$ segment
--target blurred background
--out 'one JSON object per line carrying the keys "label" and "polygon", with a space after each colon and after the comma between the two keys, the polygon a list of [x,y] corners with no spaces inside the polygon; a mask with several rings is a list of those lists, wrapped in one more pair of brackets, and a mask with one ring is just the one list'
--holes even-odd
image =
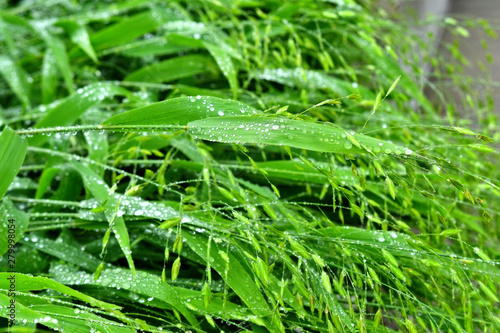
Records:
{"label": "blurred background", "polygon": [[[455,44],[459,52],[467,60],[463,73],[458,73],[476,82],[477,91],[474,93],[484,94],[490,89],[496,110],[496,114],[500,116],[500,40],[491,37],[500,33],[500,0],[399,0],[399,5],[411,13],[414,19],[421,22],[415,28],[420,32],[423,39],[434,43],[436,52],[446,57],[452,57],[452,53],[444,44],[450,43]],[[454,33],[453,29],[446,29],[441,22],[443,17],[449,17],[457,20],[458,24],[466,28],[467,32],[462,35]],[[429,63],[423,63],[428,78],[432,76],[435,70]],[[484,26],[477,25],[480,19],[488,21],[491,28],[490,33],[485,32]],[[453,95],[453,83],[450,82],[447,92]],[[477,26],[468,22],[469,18],[475,21]],[[462,115],[466,116],[467,111],[461,110]],[[432,39],[427,36],[432,33]]]}

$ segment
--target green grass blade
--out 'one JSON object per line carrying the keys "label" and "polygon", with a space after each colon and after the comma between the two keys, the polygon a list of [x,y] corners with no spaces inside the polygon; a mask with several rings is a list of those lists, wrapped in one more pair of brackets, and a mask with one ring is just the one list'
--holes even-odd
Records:
{"label": "green grass blade", "polygon": [[[269,306],[265,300],[255,282],[232,252],[227,253],[229,260],[231,269],[227,270],[227,277],[226,282],[231,288],[242,300],[249,308],[252,312],[262,318],[268,317],[271,313]],[[206,261],[211,261],[211,265],[224,279],[226,275],[226,261],[219,251],[225,251],[224,247],[220,249],[214,244],[211,245],[209,253],[207,255],[209,238],[199,235],[194,235],[184,232],[183,237],[195,253]]]}
{"label": "green grass blade", "polygon": [[[9,233],[9,229],[12,230],[12,225],[14,226],[14,243],[16,243],[21,239],[28,227],[29,221],[28,215],[22,211],[15,207],[11,200],[7,196],[3,201],[0,207],[0,233],[5,240],[0,241],[0,256],[4,255],[9,249],[9,245],[7,241]],[[9,221],[9,219],[13,219],[12,224]]]}
{"label": "green grass blade", "polygon": [[[399,77],[401,74],[401,68],[396,60],[386,55],[382,56],[374,49],[380,47],[374,43],[372,43],[367,39],[353,35],[349,37],[363,52],[368,58],[372,60],[375,66],[379,68],[384,68],[385,74],[387,78]],[[406,91],[407,94],[418,100],[420,107],[430,114],[435,114],[435,112],[432,105],[421,90],[415,81],[406,76],[401,76],[401,89]],[[383,84],[392,84],[389,79]]]}
{"label": "green grass blade", "polygon": [[0,179],[0,199],[4,196],[15,177],[19,171],[23,163],[27,150],[27,142],[18,135],[11,129],[9,127],[5,127],[0,136],[0,175],[3,175]]}
{"label": "green grass blade", "polygon": [[251,116],[225,117],[203,119],[191,122],[187,126],[187,132],[197,138],[212,141],[241,144],[254,143],[252,144],[282,145],[315,151],[341,153],[367,153],[365,149],[356,147],[353,142],[352,136],[371,151],[376,153],[393,154],[411,153],[409,150],[391,143],[360,134],[351,135],[344,130],[324,124],[281,118]]}
{"label": "green grass blade", "polygon": [[124,220],[122,216],[118,216],[116,210],[118,205],[117,200],[111,193],[109,188],[99,176],[94,171],[80,163],[76,162],[72,162],[72,164],[76,170],[80,173],[84,181],[85,186],[100,203],[102,205],[106,208],[105,213],[109,223],[113,231],[125,257],[134,276],[135,276],[135,265],[131,254],[130,239],[128,231]]}
{"label": "green grass blade", "polygon": [[78,285],[94,285],[104,287],[109,287],[118,288],[131,291],[139,294],[158,299],[170,304],[180,312],[192,325],[197,326],[199,323],[193,313],[185,306],[184,302],[179,296],[176,290],[170,284],[162,282],[160,277],[143,271],[139,272],[134,279],[129,270],[117,268],[103,270],[98,280],[94,282],[93,276],[80,272],[77,280],[71,271],[68,271],[66,267],[62,265],[58,265],[51,270],[57,279],[63,283],[74,283]]}
{"label": "green grass blade", "polygon": [[58,80],[57,73],[57,67],[56,60],[53,53],[50,49],[46,49],[43,60],[42,67],[42,80],[41,84],[42,96],[42,103],[47,104],[51,103],[56,97],[56,93]]}
{"label": "green grass blade", "polygon": [[175,58],[163,61],[140,69],[128,75],[125,79],[125,81],[145,82],[160,83],[172,81],[193,76],[199,74],[214,71],[215,65],[210,57],[203,55],[194,54]]}
{"label": "green grass blade", "polygon": [[114,116],[103,122],[101,126],[104,128],[112,126],[117,127],[127,125],[169,125],[173,124],[180,125],[185,125],[192,121],[210,117],[220,117],[220,115],[242,115],[257,114],[258,111],[243,103],[232,100],[202,96],[182,97],[171,99],[161,102],[155,103]]}
{"label": "green grass blade", "polygon": [[58,21],[57,25],[63,27],[69,35],[72,41],[82,49],[96,64],[98,61],[97,56],[92,45],[90,41],[89,35],[85,27],[81,24],[77,22],[69,20]]}
{"label": "green grass blade", "polygon": [[233,99],[237,99],[239,86],[237,76],[237,72],[235,67],[230,56],[224,49],[217,46],[211,43],[205,42],[205,46],[209,51],[212,56],[215,60],[221,71],[228,81],[232,91]]}
{"label": "green grass blade", "polygon": [[[47,315],[34,310],[16,300],[15,307],[15,314],[14,318],[8,315],[11,315],[9,306],[11,306],[11,300],[12,298],[0,293],[0,316],[8,319],[21,318],[27,322],[34,323],[38,322],[42,323],[46,326],[55,329],[59,329],[58,323],[52,317],[47,318]],[[26,327],[19,327],[19,331],[30,332]],[[11,331],[17,331],[14,327],[16,326],[14,324]],[[9,277],[7,275],[4,279]],[[6,288],[8,291],[8,286]]]}
{"label": "green grass blade", "polygon": [[[39,120],[35,127],[35,128],[39,128],[60,126],[69,125],[76,121],[84,113],[90,108],[96,105],[106,98],[112,97],[116,95],[123,95],[129,97],[131,94],[125,89],[109,83],[94,83],[78,90],[72,95],[66,98],[52,108],[48,110],[43,118]],[[43,143],[48,138],[41,136],[29,138],[29,143],[33,145]]]}
{"label": "green grass blade", "polygon": [[44,117],[36,124],[36,128],[70,125],[75,121],[85,112],[90,108],[96,105],[101,101],[107,98],[117,95],[129,95],[129,93],[124,89],[115,85],[107,83],[94,83],[80,89],[74,94],[65,99],[55,107],[47,111]]}
{"label": "green grass blade", "polygon": [[[67,18],[83,23],[94,22],[100,22],[104,21],[107,22],[118,17],[125,16],[128,11],[139,10],[144,8],[148,8],[152,5],[150,0],[131,0],[129,1],[118,2],[108,3],[103,3],[103,5],[96,10],[94,6],[88,7],[86,11],[82,12],[78,12],[68,16]],[[114,21],[111,21],[110,24],[113,25]]]}
{"label": "green grass blade", "polygon": [[114,52],[120,52],[127,56],[132,57],[157,56],[173,54],[188,51],[195,48],[203,48],[204,44],[203,41],[193,38],[173,34],[163,37],[154,38],[146,40],[142,40],[124,45],[123,47],[118,47],[114,49]]}
{"label": "green grass blade", "polygon": [[0,273],[0,289],[8,290],[10,285],[10,281],[6,279],[13,275],[15,275],[16,291],[23,291],[38,290],[51,289],[67,295],[69,295],[81,300],[93,306],[111,310],[120,309],[121,307],[113,304],[101,301],[77,291],[51,279],[44,277],[34,277],[19,273],[6,272],[8,273]]}
{"label": "green grass blade", "polygon": [[[92,313],[93,309],[79,305],[75,308],[71,304],[57,305],[58,298],[44,296],[36,298],[18,294],[16,298],[16,319],[22,318],[22,325],[12,326],[12,331],[27,332],[27,327],[30,323],[36,326],[38,323],[58,331],[64,331],[78,333],[83,333],[91,331],[93,329],[99,329],[105,332],[116,332],[123,333],[136,331],[134,327],[127,327],[121,322],[117,322]],[[10,298],[0,293],[0,305],[1,309],[0,316],[8,319]],[[125,319],[123,315],[116,311],[112,315],[117,319]]]}
{"label": "green grass blade", "polygon": [[2,54],[0,57],[0,72],[4,78],[7,82],[14,93],[19,99],[23,105],[24,109],[30,109],[30,98],[29,87],[26,74],[24,72],[8,55]]}
{"label": "green grass blade", "polygon": [[[309,183],[324,184],[328,180],[325,174],[300,161],[294,161],[279,160],[275,161],[259,162],[258,161],[257,166],[266,172],[269,179],[273,181],[276,180],[288,183],[291,181],[302,183]],[[352,173],[351,168],[336,166],[335,171],[336,177],[342,180],[342,182],[349,186],[357,185],[358,182]],[[314,165],[328,174],[329,172],[329,163],[319,162],[313,162]]]}
{"label": "green grass blade", "polygon": [[157,20],[153,11],[146,11],[125,19],[120,20],[118,23],[107,27],[97,32],[91,36],[91,42],[95,49],[98,51],[115,46],[124,44],[133,40],[153,30],[161,23]]}
{"label": "green grass blade", "polygon": [[[464,75],[468,61],[457,43],[443,42],[449,53],[432,52],[432,36],[416,37],[402,12],[380,11],[375,0],[295,1],[291,2],[211,0],[181,1],[51,1],[51,11],[40,1],[6,1],[0,13],[0,62],[7,65],[0,69],[0,121],[31,143],[14,180],[2,180],[8,188],[0,202],[0,233],[8,234],[8,218],[16,219],[16,272],[47,277],[94,299],[125,307],[122,311],[93,308],[77,297],[47,288],[31,292],[38,280],[25,281],[15,297],[24,330],[49,329],[74,333],[182,331],[205,332],[363,332],[500,331],[498,299],[499,261],[498,228],[500,189],[496,145],[477,144],[499,139],[492,95],[494,84]],[[463,37],[462,22],[447,18],[441,28]],[[485,21],[466,20],[467,28],[480,27],[493,38],[494,32]],[[0,155],[1,176],[10,171],[12,158]],[[433,80],[427,80],[421,59],[433,63]],[[7,290],[1,288],[0,304],[8,305]],[[0,153],[20,146],[1,142]],[[6,252],[0,260],[3,272],[9,271]],[[0,235],[0,252],[9,251]]]}
{"label": "green grass blade", "polygon": [[42,28],[40,31],[41,35],[48,47],[52,52],[56,61],[56,63],[63,77],[66,86],[69,93],[72,94],[75,92],[73,77],[73,74],[64,42],[59,38],[50,34]]}
{"label": "green grass blade", "polygon": [[[274,82],[293,87],[306,87],[310,89],[327,89],[333,92],[337,97],[341,97],[360,92],[359,88],[353,88],[353,85],[344,80],[330,76],[323,72],[310,70],[306,70],[301,68],[289,69],[284,68],[272,69],[267,68],[254,74],[255,76],[263,80]],[[361,92],[365,95],[370,91],[366,89],[362,89]]]}
{"label": "green grass blade", "polygon": [[[89,148],[89,158],[97,162],[106,164],[106,159],[108,155],[108,140],[107,136],[94,131],[95,132],[89,132],[84,134]],[[91,165],[95,172],[101,173],[103,172],[103,168],[97,165]]]}

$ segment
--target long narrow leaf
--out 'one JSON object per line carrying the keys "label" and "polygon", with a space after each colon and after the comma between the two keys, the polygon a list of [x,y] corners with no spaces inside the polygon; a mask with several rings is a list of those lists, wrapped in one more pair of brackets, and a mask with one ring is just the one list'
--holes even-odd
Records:
{"label": "long narrow leaf", "polygon": [[117,204],[116,199],[112,196],[110,196],[110,190],[104,182],[94,171],[80,163],[76,162],[72,162],[73,166],[81,175],[85,182],[84,182],[86,186],[92,194],[106,209],[105,213],[107,218],[125,257],[134,276],[135,276],[135,267],[131,252],[129,234],[124,220],[122,216],[118,216],[116,210]]}
{"label": "long narrow leaf", "polygon": [[27,150],[27,142],[18,135],[11,129],[9,127],[5,127],[0,136],[0,176],[1,174],[0,183],[0,200],[7,191],[10,185],[19,171],[24,160]]}
{"label": "long narrow leaf", "polygon": [[[10,247],[19,241],[22,237],[27,229],[29,222],[29,218],[27,214],[15,207],[11,200],[7,196],[3,201],[0,207],[0,234],[3,238],[0,242],[0,256],[6,253]],[[9,254],[16,254],[15,247],[13,246],[14,250]],[[14,233],[14,238],[10,238],[10,233]]]}
{"label": "long narrow leaf", "polygon": [[75,91],[73,78],[74,74],[73,74],[64,42],[59,38],[52,35],[43,28],[35,28],[35,29],[39,30],[48,47],[52,52],[56,61],[56,63],[63,77],[66,86],[69,93],[71,94]]}
{"label": "long narrow leaf", "polygon": [[186,306],[179,296],[176,290],[167,283],[163,283],[159,277],[143,271],[138,274],[134,279],[128,270],[117,268],[103,270],[99,279],[95,282],[91,276],[82,272],[76,280],[73,274],[62,266],[58,266],[51,270],[58,280],[65,284],[88,285],[94,285],[104,287],[112,287],[131,291],[143,295],[156,298],[170,304],[180,312],[193,325],[198,325],[198,321],[190,310]]}
{"label": "long narrow leaf", "polygon": [[353,137],[371,151],[377,153],[394,154],[411,153],[410,151],[399,146],[367,136],[359,134],[352,135],[341,129],[331,126],[291,119],[251,116],[225,117],[211,118],[190,122],[187,126],[187,132],[197,138],[212,141],[242,144],[251,143],[255,144],[282,145],[315,151],[341,153],[366,153],[366,149],[356,147]]}
{"label": "long narrow leaf", "polygon": [[189,55],[181,57],[178,57],[154,64],[140,69],[128,75],[124,81],[148,82],[159,83],[168,82],[179,79],[193,76],[197,74],[213,71],[215,65],[209,57],[202,55],[194,54],[196,55]]}
{"label": "long narrow leaf", "polygon": [[135,125],[139,126],[144,125],[185,125],[192,121],[210,117],[219,117],[222,115],[248,115],[257,114],[257,110],[243,103],[237,101],[204,96],[193,96],[189,97],[181,97],[167,100],[129,111],[112,117],[103,122],[101,126],[104,128],[112,126],[114,127]]}
{"label": "long narrow leaf", "polygon": [[0,273],[0,289],[8,290],[11,282],[7,279],[14,276],[16,291],[42,290],[47,289],[51,289],[67,295],[69,295],[81,300],[93,306],[111,310],[120,309],[119,306],[98,300],[66,286],[49,278],[43,277],[34,277],[19,273],[5,272]]}
{"label": "long narrow leaf", "polygon": [[90,41],[89,35],[85,27],[81,24],[77,22],[70,20],[58,21],[58,25],[63,27],[67,32],[73,42],[77,45],[96,63],[98,62],[97,56],[92,45]]}
{"label": "long narrow leaf", "polygon": [[25,108],[28,109],[30,108],[30,103],[29,99],[30,95],[29,91],[29,87],[26,75],[22,69],[8,56],[3,53],[0,57],[0,72],[10,86],[15,95],[17,96]]}

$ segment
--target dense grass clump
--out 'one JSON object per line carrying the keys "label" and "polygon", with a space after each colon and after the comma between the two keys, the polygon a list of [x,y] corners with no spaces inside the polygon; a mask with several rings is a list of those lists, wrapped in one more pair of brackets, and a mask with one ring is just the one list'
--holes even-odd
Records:
{"label": "dense grass clump", "polygon": [[[377,1],[350,0],[318,1],[245,1],[215,0],[175,1],[65,1],[0,3],[0,121],[3,131],[0,137],[0,233],[0,326],[8,327],[10,299],[15,299],[15,327],[24,332],[50,329],[66,332],[252,331],[263,332],[500,332],[499,290],[499,192],[498,150],[491,142],[500,138],[488,86],[461,76],[462,59],[456,43],[447,47],[456,58],[442,60],[428,41],[414,36],[412,27],[392,7],[384,9]],[[467,35],[467,25],[451,18],[438,22],[461,38]],[[495,35],[485,22],[469,22]],[[422,69],[428,63],[435,67],[431,77]],[[11,293],[11,276],[15,276],[15,298]]]}

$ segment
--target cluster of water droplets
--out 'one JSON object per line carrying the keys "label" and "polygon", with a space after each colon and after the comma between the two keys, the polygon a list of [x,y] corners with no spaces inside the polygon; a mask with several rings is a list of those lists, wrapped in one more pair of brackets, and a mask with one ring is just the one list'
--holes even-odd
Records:
{"label": "cluster of water droplets", "polygon": [[76,92],[83,99],[91,103],[93,103],[101,101],[108,97],[112,96],[116,90],[116,86],[106,83],[98,82],[78,89]]}
{"label": "cluster of water droplets", "polygon": [[39,185],[30,178],[20,177],[16,176],[13,181],[10,185],[8,189],[8,191],[19,190],[26,190],[30,189],[32,190],[36,190],[38,186]]}
{"label": "cluster of water droplets", "polygon": [[266,68],[263,70],[256,73],[256,76],[261,79],[278,83],[289,86],[303,86],[305,85],[314,88],[329,89],[343,95],[347,95],[351,93],[353,88],[357,90],[358,84],[354,82],[351,86],[346,86],[344,81],[335,78],[318,71],[310,70],[305,70],[302,68],[287,69],[289,68],[278,68],[274,69]]}
{"label": "cluster of water droplets", "polygon": [[162,25],[162,29],[163,29],[169,32],[178,32],[184,35],[191,34],[199,34],[203,33],[207,31],[206,25],[204,23],[200,22],[181,20],[171,21],[166,23]]}
{"label": "cluster of water droplets", "polygon": [[[127,196],[115,193],[113,195],[115,202],[117,202],[118,206],[114,208],[116,212],[116,216],[120,217],[125,215],[130,216],[143,217],[147,217],[159,220],[164,220],[176,217],[179,217],[179,212],[173,208],[157,202],[144,200],[138,197]],[[94,209],[99,207],[100,205],[98,201],[94,199],[83,201],[80,207],[85,209],[81,209],[78,213],[79,218],[89,220],[103,220],[103,215],[93,213],[88,209]],[[189,222],[189,217],[184,217],[182,221]]]}
{"label": "cluster of water droplets", "polygon": [[215,117],[220,116],[232,116],[249,115],[253,115],[257,114],[257,111],[248,105],[240,102],[234,101],[217,100],[213,98],[206,96],[202,96],[198,95],[196,96],[189,96],[188,98],[190,102],[195,104],[195,108],[187,108],[187,113],[192,113],[199,114],[203,118]]}
{"label": "cluster of water droplets", "polygon": [[287,85],[291,85],[299,80],[301,80],[303,72],[300,68],[293,69],[289,69],[279,68],[276,69],[266,68],[256,75],[261,79],[276,82]]}
{"label": "cluster of water droplets", "polygon": [[[244,121],[239,121],[234,119],[215,121],[212,119],[206,119],[191,123],[192,126],[188,128],[188,132],[196,138],[212,141],[231,143],[255,143],[298,146],[309,149],[316,149],[328,151],[341,151],[344,149],[350,150],[354,147],[353,139],[355,134],[353,131],[349,132],[350,137],[342,130],[331,127],[326,124],[305,123],[295,120],[291,120],[283,118],[249,118]],[[391,143],[377,140],[374,144],[370,143],[366,145],[370,150],[376,153],[394,154],[398,155],[402,154],[411,155],[413,152],[409,149],[397,146]],[[303,143],[302,141],[314,142],[316,140],[318,141],[318,145]],[[225,115],[224,110],[219,110],[219,115]]]}

